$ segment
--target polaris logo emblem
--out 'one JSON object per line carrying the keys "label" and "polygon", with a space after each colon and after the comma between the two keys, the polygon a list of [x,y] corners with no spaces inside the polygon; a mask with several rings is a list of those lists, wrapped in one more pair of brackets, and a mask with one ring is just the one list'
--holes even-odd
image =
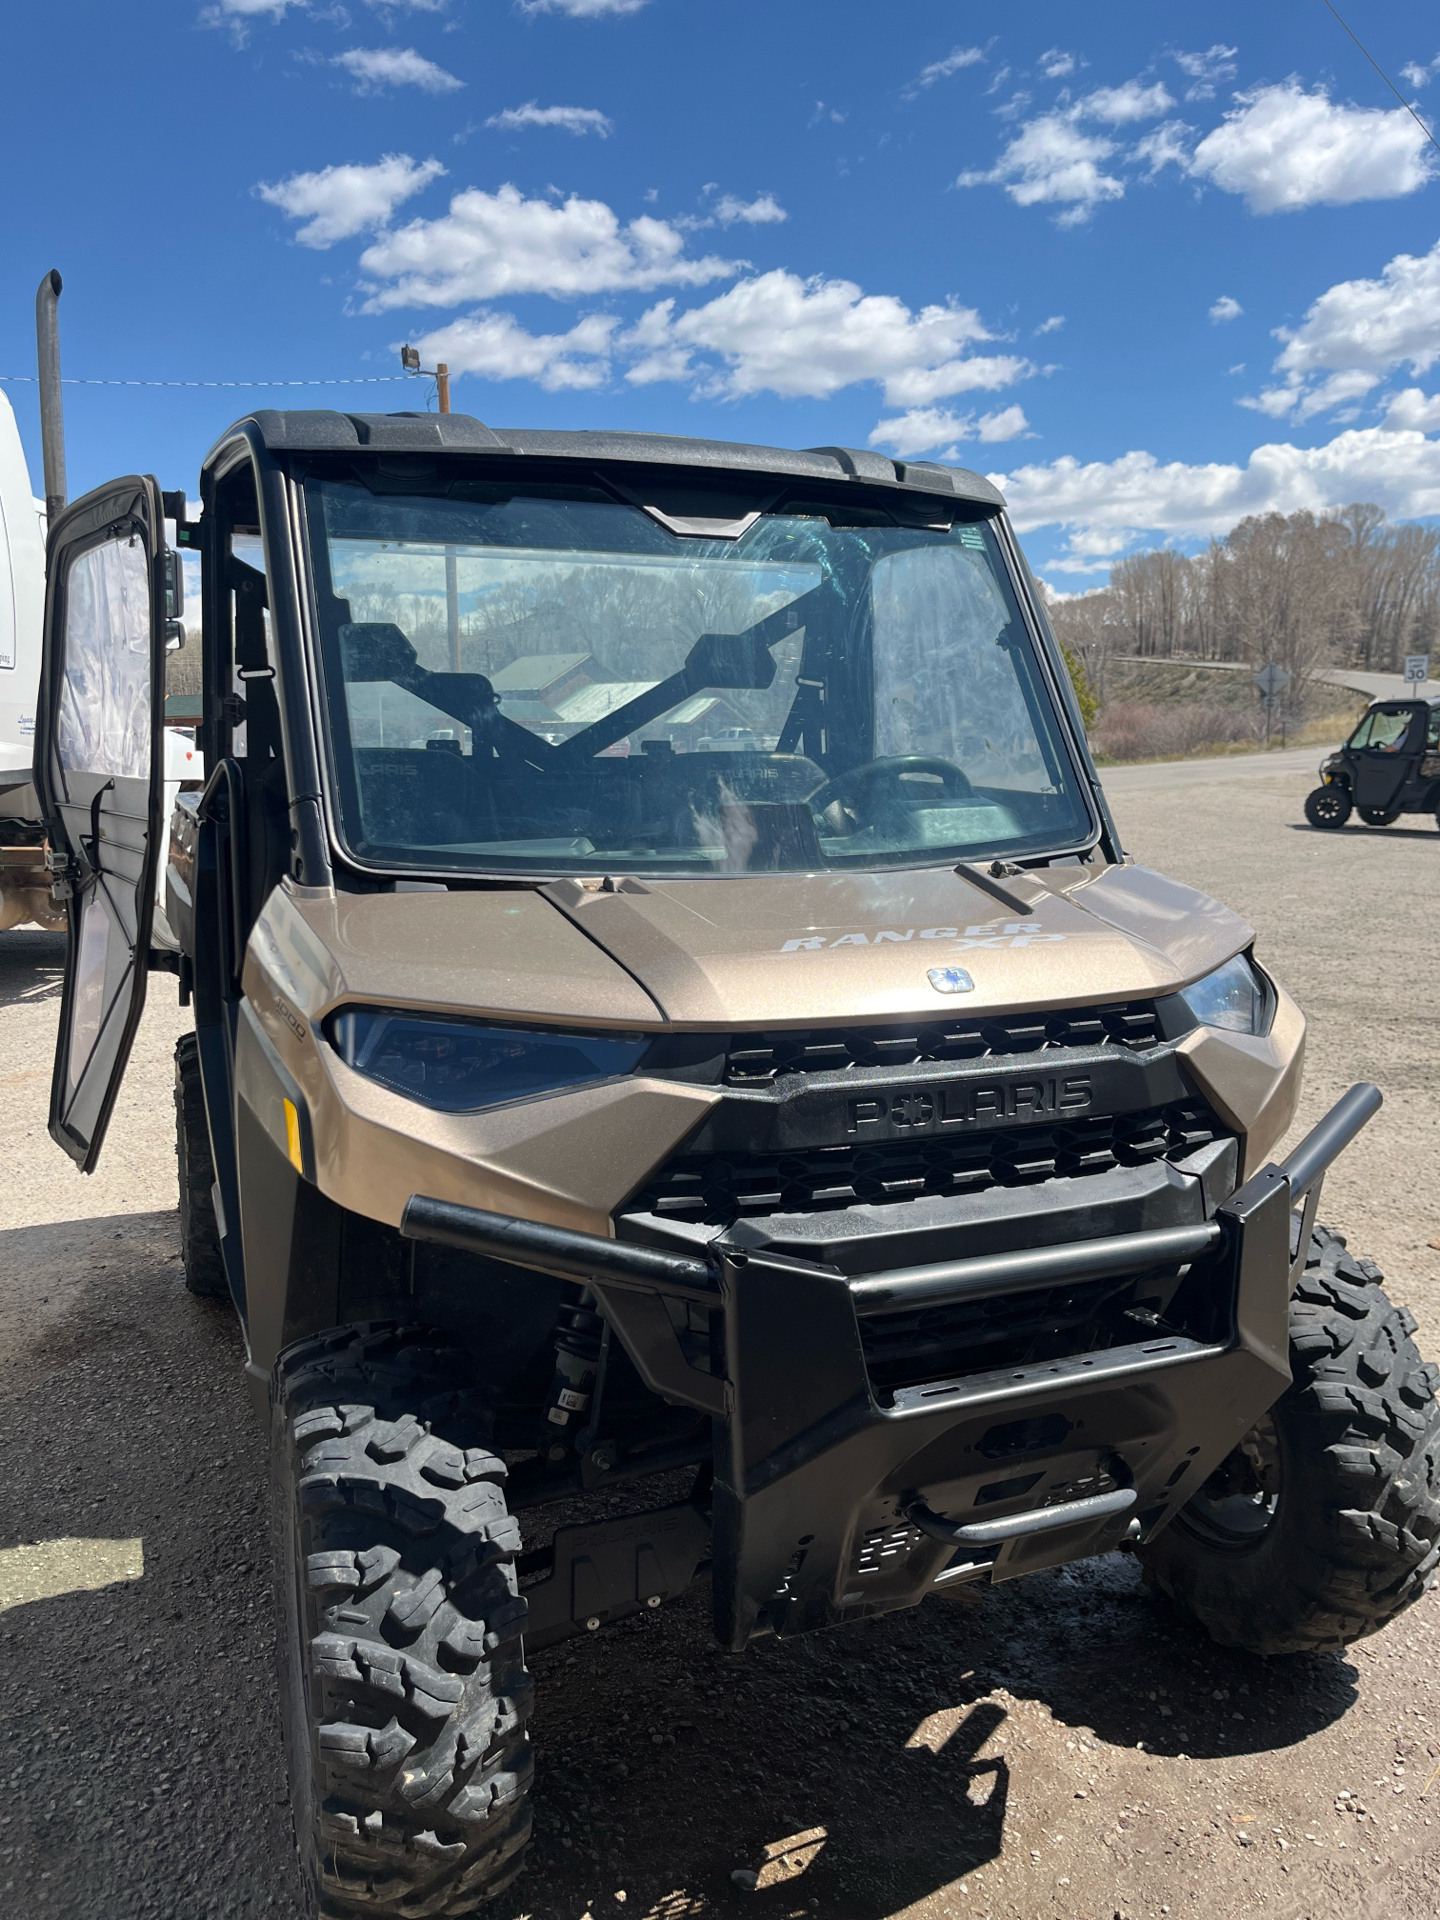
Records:
{"label": "polaris logo emblem", "polygon": [[910,1088],[849,1102],[845,1129],[851,1136],[874,1129],[873,1137],[892,1137],[901,1132],[933,1132],[1071,1117],[1091,1109],[1093,1102],[1092,1080],[1087,1076],[1001,1080],[978,1084],[964,1081],[921,1088]]}
{"label": "polaris logo emblem", "polygon": [[974,982],[969,972],[957,967],[944,966],[929,969],[927,977],[932,987],[938,992],[945,994],[954,994],[974,991]]}

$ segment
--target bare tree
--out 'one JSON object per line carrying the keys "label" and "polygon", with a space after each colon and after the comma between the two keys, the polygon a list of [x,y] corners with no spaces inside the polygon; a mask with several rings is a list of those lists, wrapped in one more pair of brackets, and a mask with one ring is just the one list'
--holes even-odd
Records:
{"label": "bare tree", "polygon": [[1389,522],[1379,505],[1359,501],[1326,516],[1307,513],[1253,515],[1191,557],[1166,547],[1127,555],[1113,565],[1109,587],[1052,603],[1052,618],[1068,644],[1080,654],[1102,699],[1106,662],[1123,655],[1282,664],[1293,675],[1296,698],[1323,664],[1352,665],[1395,672],[1405,652],[1427,651],[1440,635],[1440,529]]}

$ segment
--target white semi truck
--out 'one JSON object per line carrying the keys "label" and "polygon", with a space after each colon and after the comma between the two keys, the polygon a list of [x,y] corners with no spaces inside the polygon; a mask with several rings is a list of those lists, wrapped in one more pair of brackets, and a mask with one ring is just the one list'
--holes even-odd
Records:
{"label": "white semi truck", "polygon": [[51,899],[39,805],[32,782],[32,761],[40,667],[45,578],[45,503],[35,498],[9,397],[0,391],[0,932],[30,920],[52,929],[65,925],[64,908]]}
{"label": "white semi truck", "polygon": [[[35,497],[10,400],[0,389],[0,933],[30,921],[53,931],[66,927],[65,906],[52,898],[41,810],[31,776],[39,692],[46,556],[46,503]],[[191,727],[166,725],[165,734],[167,809],[183,785],[203,779],[203,762]],[[163,914],[156,935],[168,945]]]}

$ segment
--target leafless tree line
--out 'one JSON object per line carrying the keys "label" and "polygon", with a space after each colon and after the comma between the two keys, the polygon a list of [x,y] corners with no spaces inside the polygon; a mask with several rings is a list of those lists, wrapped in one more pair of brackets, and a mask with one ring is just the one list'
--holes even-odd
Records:
{"label": "leafless tree line", "polygon": [[1390,522],[1379,506],[1357,502],[1331,514],[1254,515],[1192,557],[1164,548],[1127,556],[1115,564],[1108,587],[1070,599],[1051,601],[1051,616],[1062,639],[1081,659],[1097,696],[1104,701],[1108,665],[1117,655],[1280,664],[1291,674],[1292,697],[1297,699],[1320,667],[1343,666],[1399,672],[1406,653],[1431,651],[1440,623],[1440,529]]}

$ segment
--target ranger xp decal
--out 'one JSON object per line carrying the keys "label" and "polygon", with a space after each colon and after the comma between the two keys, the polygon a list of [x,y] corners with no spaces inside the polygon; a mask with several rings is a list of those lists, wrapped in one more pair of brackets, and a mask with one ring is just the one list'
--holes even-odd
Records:
{"label": "ranger xp decal", "polygon": [[[994,921],[959,928],[951,925],[918,929],[918,938],[922,940],[944,940],[954,943],[955,950],[1022,948],[1037,942],[1057,942],[1066,938],[1063,934],[1044,931],[1039,921]],[[833,939],[823,932],[786,939],[779,952],[786,953],[909,942],[917,937],[917,929],[901,930],[884,929],[871,933],[860,931],[844,933]]]}

